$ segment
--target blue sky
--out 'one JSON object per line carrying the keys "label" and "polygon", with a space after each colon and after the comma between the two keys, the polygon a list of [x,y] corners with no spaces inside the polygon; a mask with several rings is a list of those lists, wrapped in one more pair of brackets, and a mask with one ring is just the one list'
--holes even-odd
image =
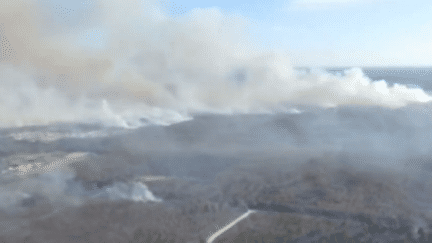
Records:
{"label": "blue sky", "polygon": [[[171,17],[186,15],[196,8],[207,8],[216,7],[222,10],[241,15],[253,22],[253,38],[259,38],[259,44],[290,53],[292,65],[300,66],[432,66],[432,2],[416,0],[410,1],[384,0],[258,0],[210,0],[202,1],[178,0],[176,1],[167,1],[165,9]],[[49,0],[54,4],[59,4],[64,8],[73,9],[82,8],[83,1]]]}

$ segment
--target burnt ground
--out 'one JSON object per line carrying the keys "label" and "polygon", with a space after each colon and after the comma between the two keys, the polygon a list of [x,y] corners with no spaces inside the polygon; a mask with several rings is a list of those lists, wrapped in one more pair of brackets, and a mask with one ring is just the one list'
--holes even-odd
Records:
{"label": "burnt ground", "polygon": [[[432,220],[411,208],[406,196],[395,183],[391,183],[388,178],[365,172],[361,173],[348,167],[342,168],[331,168],[317,158],[286,171],[280,166],[254,166],[239,164],[216,174],[213,183],[175,178],[145,182],[154,195],[163,199],[164,203],[152,202],[137,202],[121,200],[92,199],[78,206],[73,206],[60,202],[54,203],[42,195],[36,194],[20,201],[20,207],[26,208],[13,214],[3,211],[1,224],[3,229],[0,242],[204,242],[209,235],[243,213],[249,208],[257,211],[217,238],[214,242],[428,242],[432,236],[429,230],[432,226]],[[84,166],[76,167],[77,161],[73,161],[70,167],[77,168],[75,180],[80,183],[92,183],[104,187],[110,184],[104,176],[88,173],[89,169]],[[89,162],[84,159],[79,163],[83,165]],[[416,223],[420,218],[423,224]]]}
{"label": "burnt ground", "polygon": [[[238,135],[225,130],[220,121],[206,126],[221,126],[218,133],[186,123],[165,128],[155,127],[107,137],[82,138],[66,138],[47,142],[40,138],[17,140],[6,136],[11,131],[2,130],[0,141],[1,173],[2,192],[2,208],[0,212],[0,242],[205,242],[210,235],[249,209],[258,211],[240,222],[218,237],[214,242],[426,242],[431,241],[432,215],[413,199],[410,193],[415,190],[426,199],[430,192],[430,181],[418,181],[393,171],[368,166],[378,157],[365,153],[361,160],[349,153],[327,154],[314,149],[300,149],[303,135],[297,130],[289,131],[299,138],[298,147],[292,150],[282,146],[275,148],[269,139],[256,144],[249,144],[267,131],[246,131],[244,137],[240,136],[243,131],[238,128]],[[128,183],[141,180],[162,202],[141,202],[92,196],[118,183]],[[426,171],[432,163],[425,156],[415,161]],[[168,180],[144,181],[142,176],[166,176]],[[59,174],[48,173],[40,168],[61,168]],[[211,119],[197,119],[197,123],[207,124]],[[357,166],[363,161],[369,161],[369,165]],[[28,195],[22,196],[21,191]]]}

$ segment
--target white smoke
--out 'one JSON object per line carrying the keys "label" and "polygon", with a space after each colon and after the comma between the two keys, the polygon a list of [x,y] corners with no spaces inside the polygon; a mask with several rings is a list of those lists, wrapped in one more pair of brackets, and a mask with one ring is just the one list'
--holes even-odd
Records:
{"label": "white smoke", "polygon": [[358,69],[350,69],[343,77],[319,71],[305,73],[294,70],[285,52],[260,48],[259,41],[253,38],[249,31],[253,26],[251,21],[243,16],[226,13],[217,8],[195,9],[178,18],[169,17],[157,2],[133,0],[125,2],[109,0],[87,1],[68,16],[75,24],[67,24],[54,20],[55,12],[53,6],[38,0],[2,1],[0,5],[0,39],[1,43],[0,74],[0,116],[3,126],[17,126],[63,122],[98,122],[106,125],[133,128],[151,123],[166,125],[191,119],[190,115],[195,112],[268,112],[276,109],[287,110],[281,104],[292,106],[303,104],[330,107],[345,105],[379,106],[398,108],[414,103],[430,102],[431,97],[419,88],[411,88],[401,85],[388,86],[385,81],[372,82]]}

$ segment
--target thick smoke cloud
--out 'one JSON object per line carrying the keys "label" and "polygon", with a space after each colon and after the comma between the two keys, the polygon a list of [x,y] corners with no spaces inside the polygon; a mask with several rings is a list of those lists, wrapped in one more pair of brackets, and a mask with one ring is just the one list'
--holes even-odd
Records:
{"label": "thick smoke cloud", "polygon": [[341,105],[367,105],[397,108],[411,103],[428,102],[431,98],[419,88],[411,89],[401,85],[388,86],[385,81],[372,82],[358,69],[348,70],[343,77],[319,71],[305,72],[296,71],[290,64],[290,57],[283,52],[261,48],[260,43],[250,32],[253,28],[253,22],[245,17],[224,12],[216,8],[206,9],[194,9],[184,15],[175,18],[165,13],[159,2],[131,0],[126,4],[116,1],[87,1],[75,9],[71,9],[36,0],[25,1],[9,1],[2,3],[0,15],[1,56],[2,104],[2,120],[7,126],[16,125],[45,124],[55,122],[101,122],[109,126],[135,127],[143,125],[141,117],[160,124],[169,124],[190,119],[188,115],[197,112],[213,112],[222,113],[282,110],[288,106],[303,104],[330,107]]}

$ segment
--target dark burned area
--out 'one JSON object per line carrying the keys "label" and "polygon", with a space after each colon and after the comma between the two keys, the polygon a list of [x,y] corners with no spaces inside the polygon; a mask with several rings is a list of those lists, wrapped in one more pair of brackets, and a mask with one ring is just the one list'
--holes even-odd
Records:
{"label": "dark burned area", "polygon": [[[348,153],[320,153],[311,149],[287,149],[277,148],[272,152],[246,143],[251,137],[256,136],[257,128],[267,131],[266,124],[273,129],[284,129],[294,140],[301,128],[300,122],[280,117],[251,124],[243,132],[239,127],[245,120],[226,119],[202,116],[193,121],[165,127],[152,126],[117,135],[95,138],[65,138],[52,142],[40,141],[17,140],[6,135],[20,130],[3,130],[0,149],[3,170],[30,164],[45,163],[63,158],[71,153],[87,151],[87,155],[66,165],[75,175],[65,183],[84,188],[79,196],[86,200],[75,206],[66,199],[57,201],[38,191],[14,204],[15,210],[3,209],[0,223],[2,229],[0,242],[206,242],[209,236],[250,209],[256,211],[216,238],[214,242],[430,242],[432,222],[431,216],[415,208],[402,187],[409,179],[377,169],[362,169],[346,162],[357,158]],[[97,190],[101,191],[118,182],[130,182],[149,175],[166,177],[171,179],[144,182],[150,191],[164,202],[135,202],[131,200],[108,200],[91,196]],[[41,175],[37,173],[29,174],[26,179],[10,173],[2,175],[2,182],[6,187],[27,180],[38,181]],[[229,143],[212,144],[224,137]],[[232,145],[243,145],[236,149],[232,150]],[[283,123],[282,128],[273,125]],[[210,127],[220,132],[215,134]],[[65,194],[75,192],[66,190]]]}

